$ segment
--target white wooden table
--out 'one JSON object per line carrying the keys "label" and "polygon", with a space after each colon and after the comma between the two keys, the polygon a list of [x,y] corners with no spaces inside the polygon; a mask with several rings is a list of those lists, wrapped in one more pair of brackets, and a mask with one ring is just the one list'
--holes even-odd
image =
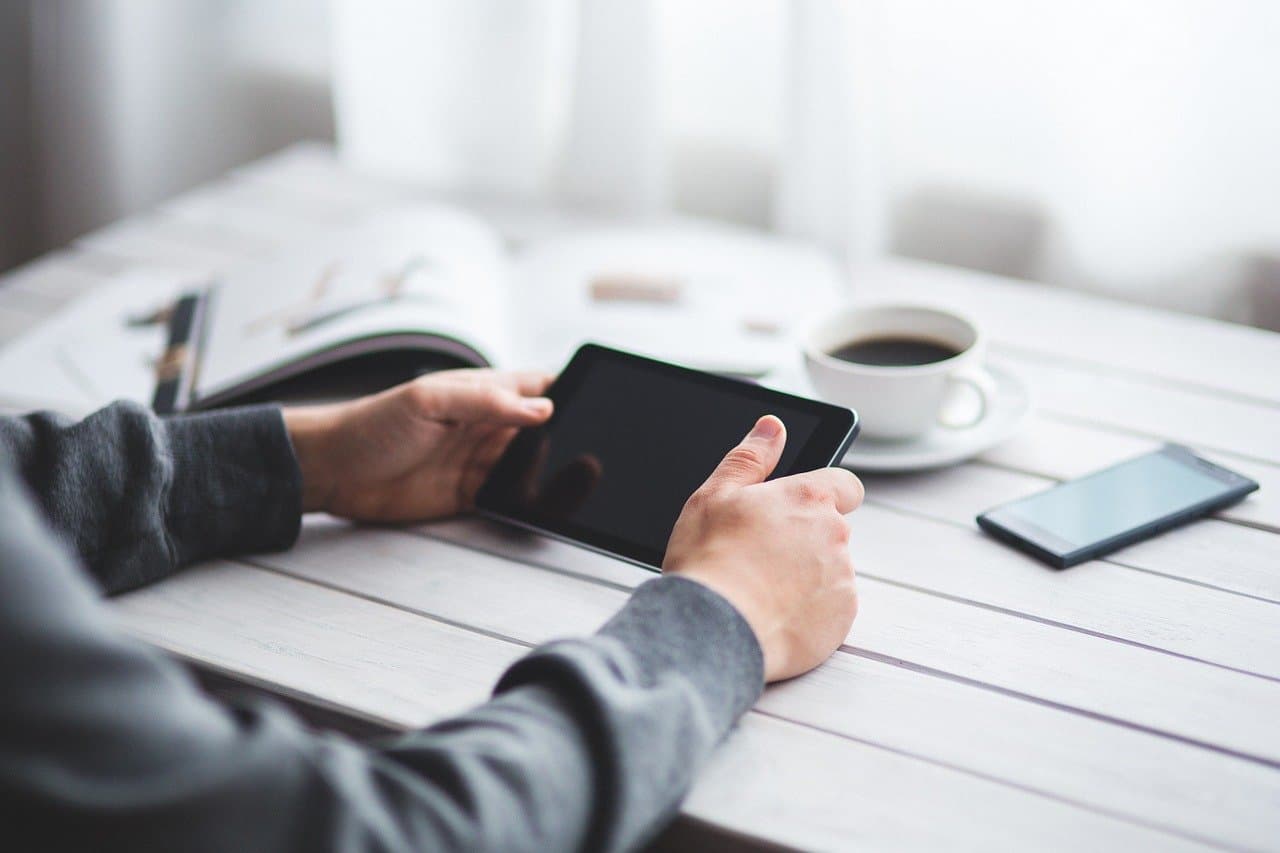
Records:
{"label": "white wooden table", "polygon": [[[748,838],[808,848],[1280,849],[1280,336],[943,268],[897,263],[857,272],[858,289],[963,306],[987,325],[997,362],[1021,373],[1035,389],[1039,408],[1018,438],[973,462],[926,474],[867,478],[867,504],[853,516],[862,609],[845,646],[813,674],[770,689],[716,755],[684,806],[685,821]],[[466,518],[404,530],[356,529],[324,520],[309,524],[291,552],[204,565],[113,602],[128,629],[191,663],[348,718],[391,730],[416,727],[484,700],[500,671],[536,643],[597,628],[647,576],[642,569],[554,542],[513,536],[490,524]],[[345,175],[324,146],[303,145],[262,161],[140,217],[102,230],[6,276],[0,284],[0,337],[10,338],[76,295],[140,261],[219,271],[264,255],[286,240],[359,216],[410,191]],[[1069,571],[1054,572],[980,535],[971,518],[985,508],[1156,446],[1167,439],[1185,443],[1261,482],[1261,492],[1215,517]],[[561,224],[526,210],[489,208],[515,240]],[[40,401],[8,400],[9,409]]]}

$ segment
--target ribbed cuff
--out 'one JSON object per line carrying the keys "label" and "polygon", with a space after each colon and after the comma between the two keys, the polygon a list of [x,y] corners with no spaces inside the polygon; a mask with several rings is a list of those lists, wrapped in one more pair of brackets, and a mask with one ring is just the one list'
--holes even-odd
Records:
{"label": "ribbed cuff", "polygon": [[645,690],[680,680],[688,685],[699,706],[700,717],[714,730],[714,738],[722,737],[763,692],[763,653],[748,623],[726,599],[701,584],[673,575],[650,580],[638,588],[624,607],[592,638],[556,641],[543,645],[515,663],[501,678],[494,691],[496,695],[527,684],[575,683],[587,689],[576,694],[616,698],[629,689]]}
{"label": "ribbed cuff", "polygon": [[725,598],[700,583],[670,574],[647,582],[637,589],[628,603],[598,633],[618,640],[629,649],[648,682],[656,683],[667,673],[679,673],[695,685],[714,721],[725,731],[754,704],[763,691],[763,654],[755,635],[743,617]]}
{"label": "ribbed cuff", "polygon": [[287,549],[297,540],[301,518],[301,473],[278,406],[253,407],[169,418],[163,421],[173,465],[173,478],[166,500],[166,525],[178,562],[185,563],[209,557]]}

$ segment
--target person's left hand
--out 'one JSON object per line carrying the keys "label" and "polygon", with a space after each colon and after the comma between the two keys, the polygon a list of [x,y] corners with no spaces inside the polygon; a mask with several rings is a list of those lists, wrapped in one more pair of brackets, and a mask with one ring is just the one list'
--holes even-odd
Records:
{"label": "person's left hand", "polygon": [[519,428],[543,423],[552,413],[552,401],[541,396],[553,378],[543,373],[500,373],[487,369],[440,371],[372,396],[334,405],[284,409],[284,417],[303,475],[303,511],[323,511],[350,519],[385,522],[418,521],[451,515],[470,508],[487,474]]}

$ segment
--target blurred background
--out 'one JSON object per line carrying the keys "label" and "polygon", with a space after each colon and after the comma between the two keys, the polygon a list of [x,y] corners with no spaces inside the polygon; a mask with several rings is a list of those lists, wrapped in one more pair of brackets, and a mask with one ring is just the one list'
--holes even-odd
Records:
{"label": "blurred background", "polygon": [[812,239],[850,262],[891,253],[1049,283],[1280,330],[1280,111],[1275,108],[1280,71],[1280,4],[1258,0],[1154,0],[1061,2],[878,0],[313,0],[5,0],[0,7],[0,268],[6,268],[298,140],[331,140],[352,168],[436,186],[635,213],[685,212]]}

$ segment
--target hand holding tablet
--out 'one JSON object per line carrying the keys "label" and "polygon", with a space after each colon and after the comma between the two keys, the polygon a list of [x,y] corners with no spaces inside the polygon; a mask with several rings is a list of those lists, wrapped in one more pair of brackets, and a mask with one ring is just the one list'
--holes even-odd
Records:
{"label": "hand holding tablet", "polygon": [[663,564],[663,571],[701,583],[731,602],[752,628],[764,655],[764,674],[767,681],[793,677],[816,666],[844,641],[857,611],[855,577],[849,545],[850,529],[844,515],[856,509],[864,497],[861,482],[849,471],[839,468],[824,468],[766,482],[781,456],[786,443],[785,426],[774,416],[764,416],[727,455],[685,505],[675,525]]}
{"label": "hand holding tablet", "polygon": [[857,430],[857,416],[849,410],[591,345],[582,348],[546,393],[556,404],[550,421],[518,433],[476,497],[480,511],[701,584],[735,607],[760,643],[766,682],[795,676],[819,664],[843,641],[857,612],[857,598],[846,518],[862,500],[862,485],[850,471],[828,467],[841,458]]}
{"label": "hand holding tablet", "polygon": [[786,442],[771,479],[830,466],[841,458],[858,430],[857,416],[851,410],[593,345],[582,346],[546,393],[556,405],[548,423],[519,432],[478,493],[476,505],[487,514],[655,569],[661,566],[671,531],[687,500],[763,415],[774,414],[786,425]]}

